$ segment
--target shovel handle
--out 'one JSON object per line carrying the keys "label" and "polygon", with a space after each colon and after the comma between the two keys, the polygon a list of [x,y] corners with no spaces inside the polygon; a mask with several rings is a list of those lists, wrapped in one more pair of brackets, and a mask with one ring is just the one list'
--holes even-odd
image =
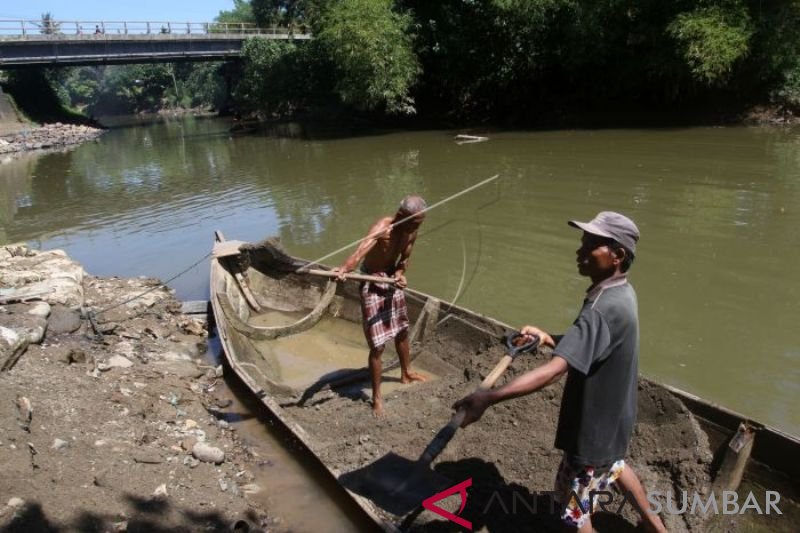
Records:
{"label": "shovel handle", "polygon": [[[385,277],[354,273],[345,273],[345,279],[382,283],[394,284],[397,281],[391,277]],[[338,274],[332,271],[317,269],[308,269],[300,268],[297,273],[306,273],[312,275],[334,278],[338,276]]]}
{"label": "shovel handle", "polygon": [[[457,411],[451,418],[448,424],[443,427],[436,435],[425,449],[420,457],[419,462],[428,465],[441,453],[453,437],[463,422],[467,411],[462,408]],[[506,354],[485,378],[477,388],[478,391],[483,391],[491,388],[512,362],[514,358],[512,355]]]}
{"label": "shovel handle", "polygon": [[477,391],[484,391],[492,388],[495,383],[508,367],[514,359],[513,355],[506,354],[490,372],[477,388]]}

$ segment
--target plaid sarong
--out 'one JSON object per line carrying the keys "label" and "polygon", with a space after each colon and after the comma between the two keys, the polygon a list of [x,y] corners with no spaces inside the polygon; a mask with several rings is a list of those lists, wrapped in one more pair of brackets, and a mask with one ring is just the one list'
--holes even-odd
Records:
{"label": "plaid sarong", "polygon": [[[387,283],[364,282],[361,286],[361,299],[365,336],[370,349],[381,347],[388,341],[409,327],[409,323],[404,292]],[[371,275],[390,277],[386,273],[378,272]]]}

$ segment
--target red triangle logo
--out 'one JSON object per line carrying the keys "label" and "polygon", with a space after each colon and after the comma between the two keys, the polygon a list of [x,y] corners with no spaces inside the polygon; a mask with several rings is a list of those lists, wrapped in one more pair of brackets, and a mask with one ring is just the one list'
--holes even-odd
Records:
{"label": "red triangle logo", "polygon": [[[472,478],[468,479],[434,495],[424,500],[422,503],[423,508],[431,511],[471,531],[472,529],[472,523],[464,519],[459,516],[465,507],[467,499],[466,489],[472,486]],[[461,505],[456,515],[435,505],[435,503],[456,493],[459,493],[461,500]]]}

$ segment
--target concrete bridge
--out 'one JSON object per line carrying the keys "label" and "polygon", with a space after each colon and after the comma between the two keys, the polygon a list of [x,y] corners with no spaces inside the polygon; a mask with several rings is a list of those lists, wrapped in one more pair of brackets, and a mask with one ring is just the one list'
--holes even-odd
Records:
{"label": "concrete bridge", "polygon": [[213,61],[239,57],[244,40],[251,38],[286,40],[308,40],[312,36],[303,29],[282,27],[262,28],[246,23],[147,21],[72,21],[0,19],[0,69],[91,65],[191,61]]}

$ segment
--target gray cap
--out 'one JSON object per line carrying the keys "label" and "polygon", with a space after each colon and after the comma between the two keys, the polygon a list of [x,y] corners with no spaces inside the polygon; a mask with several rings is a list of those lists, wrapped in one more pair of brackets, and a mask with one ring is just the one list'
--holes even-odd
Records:
{"label": "gray cap", "polygon": [[635,223],[629,218],[619,213],[608,211],[604,211],[597,214],[594,219],[588,222],[582,222],[571,220],[567,224],[591,234],[613,239],[626,248],[635,255],[636,251],[636,244],[639,239],[640,235],[639,231]]}

